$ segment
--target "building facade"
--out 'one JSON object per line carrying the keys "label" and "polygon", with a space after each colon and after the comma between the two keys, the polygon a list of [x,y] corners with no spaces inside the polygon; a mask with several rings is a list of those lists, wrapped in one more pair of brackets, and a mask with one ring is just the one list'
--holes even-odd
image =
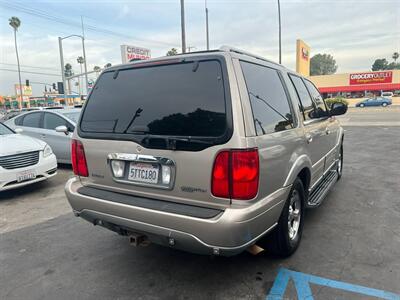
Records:
{"label": "building facade", "polygon": [[324,98],[327,98],[339,96],[343,96],[347,98],[361,98],[375,95],[380,96],[382,92],[392,92],[397,95],[400,95],[400,70],[386,70],[388,71],[366,72],[358,72],[316,76],[309,76],[310,80],[317,86]]}

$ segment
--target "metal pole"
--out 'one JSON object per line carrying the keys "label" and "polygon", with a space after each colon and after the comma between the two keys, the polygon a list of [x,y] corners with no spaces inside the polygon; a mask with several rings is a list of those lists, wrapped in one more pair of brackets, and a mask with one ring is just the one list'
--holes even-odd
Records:
{"label": "metal pole", "polygon": [[[23,90],[21,78],[20,65],[18,50],[17,43],[17,39],[16,34],[17,30],[18,29],[14,28],[14,34],[15,44],[17,63],[18,68],[19,86],[19,92],[20,90],[19,97],[19,109],[22,109],[23,99]],[[18,89],[17,90],[18,92]]]}
{"label": "metal pole", "polygon": [[81,16],[82,34],[82,45],[83,49],[84,63],[85,77],[86,85],[85,87],[86,93],[87,95],[88,81],[87,66],[86,55],[84,42],[85,36],[84,29],[83,16]]}
{"label": "metal pole", "polygon": [[184,0],[182,0],[180,1],[181,5],[181,25],[182,43],[182,53],[186,53],[186,45],[185,28],[185,24],[184,7]]}
{"label": "metal pole", "polygon": [[206,47],[208,51],[209,49],[209,30],[208,15],[207,0],[205,0],[205,5],[206,21]]}
{"label": "metal pole", "polygon": [[61,70],[62,79],[64,88],[64,92],[65,100],[67,93],[66,94],[67,89],[65,76],[64,63],[63,53],[62,42],[62,38],[60,37],[58,37],[59,45],[60,56]]}
{"label": "metal pole", "polygon": [[279,62],[281,65],[281,19],[280,4],[280,0],[277,0],[278,4],[278,11],[279,27]]}
{"label": "metal pole", "polygon": [[84,39],[82,36],[82,43],[83,51],[84,65],[85,77],[86,85],[85,90],[86,88],[86,94],[87,94],[88,78],[87,70],[86,55],[85,48]]}

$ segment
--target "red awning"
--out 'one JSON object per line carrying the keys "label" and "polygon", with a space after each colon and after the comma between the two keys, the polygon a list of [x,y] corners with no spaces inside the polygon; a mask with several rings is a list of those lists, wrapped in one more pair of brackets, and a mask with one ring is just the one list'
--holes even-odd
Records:
{"label": "red awning", "polygon": [[388,83],[384,84],[374,84],[352,85],[345,86],[325,87],[320,87],[319,90],[322,93],[326,93],[347,92],[368,91],[383,91],[400,90],[400,83]]}

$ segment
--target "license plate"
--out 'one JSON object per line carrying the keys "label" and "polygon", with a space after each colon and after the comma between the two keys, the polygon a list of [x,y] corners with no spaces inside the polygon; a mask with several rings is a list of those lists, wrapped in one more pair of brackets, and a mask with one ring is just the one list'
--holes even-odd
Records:
{"label": "license plate", "polygon": [[139,182],[146,183],[156,184],[158,181],[159,168],[154,166],[150,164],[135,163],[131,163],[129,169],[128,180]]}
{"label": "license plate", "polygon": [[36,176],[35,172],[31,171],[26,171],[22,172],[18,174],[17,175],[17,182],[20,182],[28,180],[35,179],[36,177]]}

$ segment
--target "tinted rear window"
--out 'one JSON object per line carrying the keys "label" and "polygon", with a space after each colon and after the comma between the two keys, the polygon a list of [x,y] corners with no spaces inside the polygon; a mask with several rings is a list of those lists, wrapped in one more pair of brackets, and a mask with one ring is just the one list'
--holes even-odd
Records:
{"label": "tinted rear window", "polygon": [[207,60],[198,62],[193,62],[128,69],[103,73],[99,79],[87,102],[80,126],[83,132],[114,134],[137,134],[144,133],[149,135],[218,137],[224,135],[227,129],[225,94],[223,76],[221,64],[218,60]]}

